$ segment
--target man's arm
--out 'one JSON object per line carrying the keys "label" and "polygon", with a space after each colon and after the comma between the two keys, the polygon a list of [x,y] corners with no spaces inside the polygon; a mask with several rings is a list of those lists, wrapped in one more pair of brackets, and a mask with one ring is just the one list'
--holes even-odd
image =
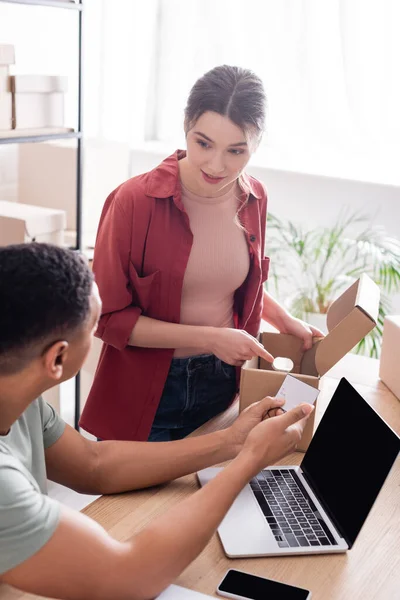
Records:
{"label": "man's arm", "polygon": [[243,412],[231,427],[214,433],[172,442],[162,442],[158,443],[109,441],[97,442],[89,441],[67,425],[60,439],[45,451],[48,478],[83,493],[108,494],[133,490],[163,483],[218,463],[234,458],[241,449],[248,434],[263,418],[270,406],[280,407],[279,401],[266,398]]}
{"label": "man's arm", "polygon": [[29,592],[59,598],[94,600],[129,600],[144,600],[154,598],[177,577],[204,548],[237,495],[246,483],[264,466],[273,463],[294,449],[300,439],[304,424],[304,417],[313,410],[309,405],[302,405],[278,417],[265,420],[250,432],[242,450],[229,466],[203,488],[155,520],[130,542],[121,543],[114,540],[98,525],[83,515],[63,509],[58,527],[48,543],[28,560],[3,575],[2,581]]}

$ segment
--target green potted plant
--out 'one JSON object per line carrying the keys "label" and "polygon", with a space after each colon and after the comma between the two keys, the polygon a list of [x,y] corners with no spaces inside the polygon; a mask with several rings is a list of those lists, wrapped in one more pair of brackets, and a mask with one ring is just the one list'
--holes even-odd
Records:
{"label": "green potted plant", "polygon": [[390,295],[400,290],[400,240],[391,236],[382,228],[371,223],[371,217],[362,213],[345,211],[340,214],[332,226],[309,230],[289,220],[282,220],[271,214],[268,218],[267,237],[267,253],[271,258],[271,271],[268,287],[286,306],[293,315],[311,322],[320,328],[331,303],[354,281],[363,273],[367,273],[381,288],[381,299],[377,326],[357,347],[357,351],[379,358],[384,316],[390,311]]}

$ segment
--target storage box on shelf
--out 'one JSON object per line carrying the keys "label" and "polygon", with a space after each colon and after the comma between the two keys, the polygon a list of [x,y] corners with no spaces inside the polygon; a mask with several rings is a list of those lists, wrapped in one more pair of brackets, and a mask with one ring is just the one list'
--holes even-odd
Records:
{"label": "storage box on shelf", "polygon": [[65,212],[61,210],[57,210],[14,202],[0,201],[0,246],[36,241],[50,243],[58,245],[63,245],[64,241],[65,217]]}
{"label": "storage box on shelf", "polygon": [[[268,351],[275,357],[290,358],[294,365],[291,374],[314,387],[319,387],[321,377],[352,349],[357,343],[375,327],[378,315],[380,294],[378,286],[366,275],[364,274],[331,305],[327,317],[328,334],[323,338],[316,339],[314,345],[310,350],[303,352],[301,339],[287,334],[265,332],[260,334],[260,340]],[[241,374],[240,393],[240,410],[268,395],[275,396],[287,373],[273,370],[271,364],[263,360],[253,359],[243,366]],[[307,422],[298,450],[306,451],[313,435],[315,416],[315,410]]]}
{"label": "storage box on shelf", "polygon": [[14,46],[7,44],[0,44],[0,131],[8,131],[13,128],[12,97],[9,67],[15,62],[15,57]]}
{"label": "storage box on shelf", "polygon": [[[76,142],[67,140],[36,144],[27,143],[19,146],[18,151],[19,158],[18,163],[19,180],[18,185],[18,198],[20,202],[57,208],[67,211],[67,229],[74,233],[76,226],[76,165],[77,153]],[[83,158],[83,169],[85,174],[83,186],[82,218],[84,231],[84,246],[93,243],[104,202],[109,193],[129,177],[130,150],[128,144],[90,138],[85,140],[85,150]]]}
{"label": "storage box on shelf", "polygon": [[16,129],[56,127],[64,127],[64,95],[67,90],[67,78],[59,76],[37,75],[16,75],[11,77],[11,84],[13,104],[13,116]]}
{"label": "storage box on shelf", "polygon": [[379,375],[384,384],[389,388],[396,397],[400,400],[400,372],[399,363],[400,333],[400,315],[394,316],[386,316],[384,323]]}

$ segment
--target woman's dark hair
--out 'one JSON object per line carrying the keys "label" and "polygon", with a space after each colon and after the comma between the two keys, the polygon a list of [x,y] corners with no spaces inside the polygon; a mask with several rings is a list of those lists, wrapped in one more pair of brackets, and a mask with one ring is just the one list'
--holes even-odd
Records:
{"label": "woman's dark hair", "polygon": [[93,276],[83,257],[74,251],[46,244],[31,243],[0,247],[0,375],[15,373],[23,369],[28,362],[40,354],[46,346],[60,339],[67,339],[84,324],[90,313],[90,298],[92,291]]}
{"label": "woman's dark hair", "polygon": [[187,133],[203,113],[211,111],[227,117],[248,135],[255,136],[260,139],[264,130],[266,117],[266,94],[261,79],[250,70],[233,66],[223,65],[214,68],[203,75],[194,85],[190,92],[185,111],[185,133]]}

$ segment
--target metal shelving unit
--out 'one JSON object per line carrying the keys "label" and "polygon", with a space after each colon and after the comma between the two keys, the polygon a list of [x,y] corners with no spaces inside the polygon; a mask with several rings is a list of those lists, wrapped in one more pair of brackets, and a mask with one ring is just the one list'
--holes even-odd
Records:
{"label": "metal shelving unit", "polygon": [[[77,139],[77,145],[76,176],[77,181],[76,192],[76,244],[74,249],[79,251],[82,250],[82,128],[82,27],[83,5],[82,0],[78,2],[69,2],[65,0],[0,0],[3,3],[44,6],[77,11],[78,25],[78,94],[77,129],[69,131],[65,128],[47,129],[43,131],[38,130],[24,135],[22,131],[13,130],[13,133],[5,136],[0,136],[0,144],[14,144],[40,142],[63,139]],[[75,429],[80,430],[78,425],[80,414],[80,373],[78,373],[75,379],[75,408],[74,419]]]}
{"label": "metal shelving unit", "polygon": [[38,5],[45,6],[49,6],[58,8],[62,8],[75,10],[79,10],[81,11],[83,7],[81,2],[77,3],[64,0],[56,1],[58,0],[0,0],[0,1],[15,4]]}

